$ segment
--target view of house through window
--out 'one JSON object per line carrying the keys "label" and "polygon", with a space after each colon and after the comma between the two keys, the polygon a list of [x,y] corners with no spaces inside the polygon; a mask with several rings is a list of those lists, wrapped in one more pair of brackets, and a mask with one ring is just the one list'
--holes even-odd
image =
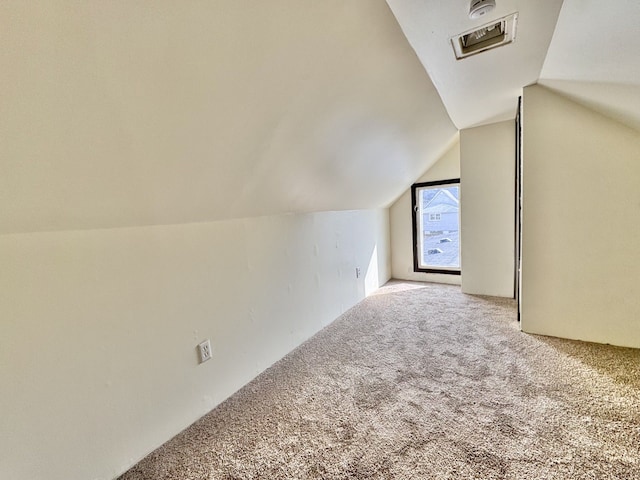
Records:
{"label": "view of house through window", "polygon": [[460,209],[459,205],[460,193],[460,184],[459,179],[436,182],[420,183],[412,185],[412,198],[414,245],[414,270],[426,272],[460,274]]}

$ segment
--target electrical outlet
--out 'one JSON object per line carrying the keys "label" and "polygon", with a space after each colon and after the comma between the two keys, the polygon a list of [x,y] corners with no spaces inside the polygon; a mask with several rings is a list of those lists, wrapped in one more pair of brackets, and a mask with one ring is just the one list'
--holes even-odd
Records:
{"label": "electrical outlet", "polygon": [[360,278],[361,272],[360,268],[358,267],[356,267],[356,278]]}
{"label": "electrical outlet", "polygon": [[199,356],[200,358],[200,363],[204,363],[206,361],[211,359],[212,357],[212,351],[211,344],[209,338],[198,345]]}

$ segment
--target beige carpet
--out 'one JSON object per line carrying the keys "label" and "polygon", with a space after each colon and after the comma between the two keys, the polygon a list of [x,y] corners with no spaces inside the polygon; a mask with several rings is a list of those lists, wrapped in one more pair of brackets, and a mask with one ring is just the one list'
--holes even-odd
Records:
{"label": "beige carpet", "polygon": [[122,476],[121,480],[200,479],[630,479],[640,479],[640,351],[527,335],[517,329],[514,301],[465,295],[455,286],[393,282],[351,310],[188,429],[157,450]]}

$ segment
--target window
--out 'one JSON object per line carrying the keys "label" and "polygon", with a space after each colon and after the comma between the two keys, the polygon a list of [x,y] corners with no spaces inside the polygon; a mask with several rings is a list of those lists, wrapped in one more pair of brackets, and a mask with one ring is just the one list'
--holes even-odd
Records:
{"label": "window", "polygon": [[422,272],[461,275],[460,259],[460,179],[413,184],[412,192],[414,272]]}

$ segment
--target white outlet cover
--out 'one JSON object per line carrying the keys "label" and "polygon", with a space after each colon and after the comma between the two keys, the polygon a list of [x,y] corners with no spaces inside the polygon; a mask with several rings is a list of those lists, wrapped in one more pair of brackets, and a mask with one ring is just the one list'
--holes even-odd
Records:
{"label": "white outlet cover", "polygon": [[209,338],[198,345],[198,349],[200,358],[200,363],[204,363],[206,361],[211,359],[212,357],[212,351],[211,344]]}

